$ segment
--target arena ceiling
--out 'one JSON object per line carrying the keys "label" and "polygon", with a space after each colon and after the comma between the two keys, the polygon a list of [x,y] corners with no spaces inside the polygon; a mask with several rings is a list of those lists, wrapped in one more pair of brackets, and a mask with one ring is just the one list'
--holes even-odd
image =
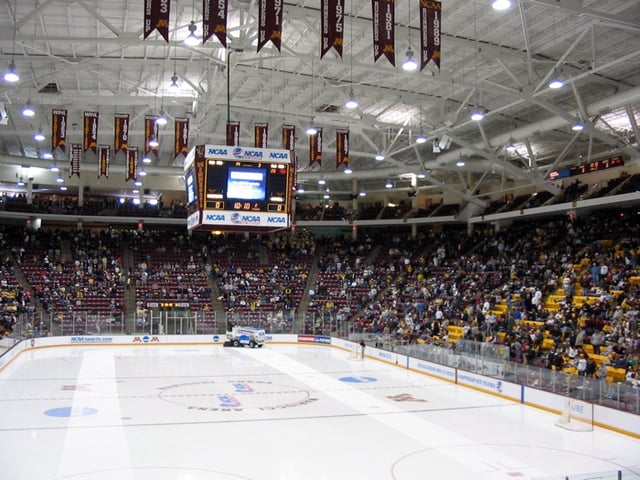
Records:
{"label": "arena ceiling", "polygon": [[[145,186],[165,189],[169,178],[179,185],[182,163],[174,158],[173,118],[190,118],[190,144],[225,144],[227,120],[241,122],[241,145],[253,145],[253,124],[265,122],[269,127],[269,147],[280,148],[282,124],[296,125],[299,184],[314,192],[329,187],[333,192],[382,191],[388,181],[397,189],[408,189],[413,178],[419,191],[446,191],[476,204],[488,192],[508,192],[516,186],[533,185],[540,189],[553,188],[547,174],[555,168],[622,153],[628,165],[638,162],[638,120],[640,112],[640,0],[514,0],[509,10],[494,11],[489,0],[443,0],[441,69],[431,62],[421,71],[409,73],[400,68],[408,49],[419,49],[418,0],[395,0],[395,67],[384,56],[373,62],[372,0],[345,1],[343,58],[332,49],[320,59],[321,17],[320,0],[285,1],[280,52],[269,42],[257,52],[258,8],[257,0],[229,0],[227,49],[214,37],[193,47],[183,44],[193,20],[202,36],[202,1],[172,1],[168,43],[156,32],[143,40],[144,0],[7,0],[0,5],[0,49],[4,65],[14,62],[21,79],[14,84],[0,82],[7,117],[0,129],[1,178],[5,185],[12,184],[26,167],[45,167],[53,161],[40,158],[51,147],[52,109],[68,110],[68,142],[82,142],[82,116],[85,111],[100,112],[98,142],[113,145],[115,113],[130,114],[130,145],[144,145],[144,116],[164,110],[171,121],[160,133],[160,153],[146,169]],[[132,188],[125,180],[124,156],[113,158],[108,179],[97,179],[97,160],[84,157],[81,179],[69,178],[66,183],[115,190]],[[336,167],[335,128],[349,128],[351,175]],[[309,143],[303,130],[312,122],[323,129],[323,162],[309,165]],[[562,89],[550,89],[547,83],[556,72],[566,82]],[[481,122],[470,120],[470,111],[481,106],[487,113]],[[20,113],[27,101],[35,108],[35,116],[25,119]],[[352,92],[360,104],[355,110],[343,107]],[[57,151],[54,161],[68,169],[68,157]],[[570,128],[577,118],[584,122],[584,130],[576,132]],[[47,138],[38,144],[31,136],[40,129]],[[39,185],[56,184],[43,174]],[[179,90],[169,91],[175,73]],[[319,177],[327,179],[327,186],[317,187]],[[419,135],[427,136],[425,144],[415,142]],[[383,151],[384,161],[373,157]]]}

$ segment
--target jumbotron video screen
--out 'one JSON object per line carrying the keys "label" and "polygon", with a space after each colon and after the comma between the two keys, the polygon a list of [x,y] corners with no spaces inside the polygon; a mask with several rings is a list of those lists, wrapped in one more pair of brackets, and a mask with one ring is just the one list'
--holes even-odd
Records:
{"label": "jumbotron video screen", "polygon": [[260,232],[282,230],[290,227],[291,199],[295,169],[292,152],[288,150],[211,145],[201,145],[193,148],[184,161],[184,173],[188,213],[187,226],[189,230],[197,229],[231,231],[253,231]]}

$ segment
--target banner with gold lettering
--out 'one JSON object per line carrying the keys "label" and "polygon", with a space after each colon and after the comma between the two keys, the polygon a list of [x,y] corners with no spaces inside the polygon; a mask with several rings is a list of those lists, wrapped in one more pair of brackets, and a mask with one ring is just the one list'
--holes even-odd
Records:
{"label": "banner with gold lettering", "polygon": [[128,145],[129,117],[129,115],[127,114],[116,113],[114,121],[114,154],[116,154],[120,151],[126,152]]}
{"label": "banner with gold lettering", "polygon": [[441,2],[433,0],[420,0],[420,7],[421,53],[420,70],[424,69],[430,60],[433,60],[436,66],[440,69],[441,47],[441,24],[442,6]]}
{"label": "banner with gold lettering", "polygon": [[296,150],[295,149],[295,125],[282,125],[282,148],[292,151]]}
{"label": "banner with gold lettering", "polygon": [[66,149],[67,137],[66,139],[67,125],[67,110],[53,109],[52,114],[52,152],[58,148],[59,148],[64,152]]}
{"label": "banner with gold lettering", "polygon": [[234,121],[227,123],[226,136],[227,146],[239,146],[240,122]]}
{"label": "banner with gold lettering", "polygon": [[349,129],[336,129],[336,168],[342,165],[349,166]]}
{"label": "banner with gold lettering", "polygon": [[79,178],[80,174],[80,168],[82,153],[82,144],[71,143],[70,148],[70,153],[69,157],[70,161],[69,177],[72,177],[75,173]]}
{"label": "banner with gold lettering", "polygon": [[189,127],[189,119],[182,117],[176,117],[174,127],[174,159],[181,155],[185,157],[188,153]]}
{"label": "banner with gold lettering", "polygon": [[343,37],[344,27],[343,23],[344,17],[344,0],[321,0],[321,58],[333,47],[336,52],[342,59],[343,47]]}
{"label": "banner with gold lettering", "polygon": [[126,157],[127,175],[125,181],[132,180],[136,181],[137,177],[138,157],[138,147],[128,147],[126,150]]}
{"label": "banner with gold lettering", "polygon": [[310,162],[310,166],[317,162],[320,166],[322,162],[322,128],[317,128],[317,133],[309,137]]}
{"label": "banner with gold lettering", "polygon": [[111,158],[111,149],[109,145],[98,145],[97,149],[99,166],[98,171],[98,179],[103,175],[109,178],[109,170]]}
{"label": "banner with gold lettering", "polygon": [[169,43],[169,29],[170,7],[170,0],[145,0],[144,7],[144,40],[155,30]]}
{"label": "banner with gold lettering", "polygon": [[97,151],[97,138],[99,114],[98,112],[84,112],[83,123],[83,143],[82,147],[85,152],[90,148],[95,154]]}
{"label": "banner with gold lettering", "polygon": [[374,55],[374,63],[383,55],[387,58],[391,65],[395,66],[395,0],[372,0],[373,41]]}
{"label": "banner with gold lettering", "polygon": [[159,127],[156,121],[157,115],[145,115],[145,121],[144,140],[145,144],[144,148],[145,156],[152,152],[157,156],[159,151],[159,145],[152,146],[151,141],[154,140],[157,142],[159,141],[158,135],[159,131]]}
{"label": "banner with gold lettering", "polygon": [[203,43],[207,41],[214,33],[221,43],[226,49],[227,45],[227,24],[228,0],[203,0]]}
{"label": "banner with gold lettering", "polygon": [[271,41],[278,51],[281,51],[282,22],[283,14],[283,4],[282,0],[259,0],[259,23],[257,52],[259,52],[268,41]]}
{"label": "banner with gold lettering", "polygon": [[254,147],[259,148],[268,148],[267,144],[268,144],[268,123],[254,123]]}

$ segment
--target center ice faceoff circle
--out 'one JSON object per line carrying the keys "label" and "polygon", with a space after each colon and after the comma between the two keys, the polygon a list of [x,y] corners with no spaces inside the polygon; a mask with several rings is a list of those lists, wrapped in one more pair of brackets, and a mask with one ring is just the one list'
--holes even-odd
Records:
{"label": "center ice faceoff circle", "polygon": [[312,397],[308,391],[301,388],[264,381],[239,379],[241,380],[215,381],[203,381],[177,384],[160,387],[160,398],[168,402],[184,406],[192,410],[229,412],[234,411],[259,410],[272,410],[296,407],[315,402],[317,398]]}

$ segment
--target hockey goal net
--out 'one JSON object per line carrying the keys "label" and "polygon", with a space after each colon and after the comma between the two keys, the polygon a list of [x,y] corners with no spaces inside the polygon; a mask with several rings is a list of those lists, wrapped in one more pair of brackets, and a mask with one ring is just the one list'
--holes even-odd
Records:
{"label": "hockey goal net", "polygon": [[572,398],[567,398],[564,402],[563,408],[558,419],[555,424],[560,427],[568,430],[577,431],[593,431],[594,423],[594,406],[592,403]]}

